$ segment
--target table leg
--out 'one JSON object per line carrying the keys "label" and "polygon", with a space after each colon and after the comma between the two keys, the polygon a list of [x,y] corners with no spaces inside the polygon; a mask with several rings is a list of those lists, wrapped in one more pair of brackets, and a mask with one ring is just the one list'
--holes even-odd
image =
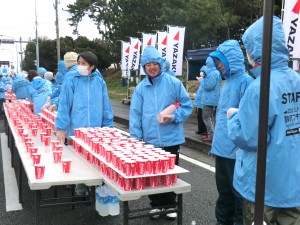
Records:
{"label": "table leg", "polygon": [[37,190],[35,192],[35,225],[39,225],[39,212],[41,197],[41,191]]}
{"label": "table leg", "polygon": [[123,223],[124,225],[128,225],[129,219],[129,208],[128,201],[124,201],[123,204],[123,212],[124,210],[123,215],[124,213],[123,218]]}
{"label": "table leg", "polygon": [[95,206],[95,186],[93,186],[92,185],[90,194],[91,202],[91,221],[92,219],[91,224],[94,225],[95,225],[95,209],[96,211]]}
{"label": "table leg", "polygon": [[22,203],[22,164],[20,156],[19,155],[18,164],[18,181],[19,197],[19,203]]}
{"label": "table leg", "polygon": [[11,151],[11,164],[12,168],[14,168],[13,164],[14,160],[14,156],[16,151],[17,151],[14,138],[13,139],[13,135],[11,135],[11,141],[10,145],[11,149],[10,147]]}
{"label": "table leg", "polygon": [[178,194],[178,216],[177,223],[178,225],[182,225],[182,213],[183,209],[182,204],[183,200],[182,199],[182,194]]}

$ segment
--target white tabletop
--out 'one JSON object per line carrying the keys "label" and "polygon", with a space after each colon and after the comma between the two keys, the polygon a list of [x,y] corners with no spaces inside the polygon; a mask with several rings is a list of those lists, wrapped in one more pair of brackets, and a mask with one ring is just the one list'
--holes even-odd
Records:
{"label": "white tabletop", "polygon": [[[36,137],[31,137],[34,143],[34,147],[39,147],[39,152],[42,154],[41,159],[41,164],[45,164],[45,171],[43,179],[35,179],[35,173],[32,159],[30,158],[30,154],[26,151],[26,147],[22,140],[19,136],[16,128],[13,126],[12,121],[8,120],[8,122],[15,140],[16,146],[25,171],[27,175],[29,185],[31,190],[38,190],[47,189],[52,186],[74,184],[84,183],[88,186],[101,185],[102,183],[102,174],[98,170],[76,154],[70,147],[64,146],[63,148],[62,159],[66,158],[72,160],[70,173],[63,173],[61,163],[57,164],[53,162],[53,158],[51,148],[50,146],[44,146],[44,144],[40,142],[40,138],[39,131]],[[56,136],[52,135],[50,140],[56,140]],[[29,132],[26,129],[25,132]]]}

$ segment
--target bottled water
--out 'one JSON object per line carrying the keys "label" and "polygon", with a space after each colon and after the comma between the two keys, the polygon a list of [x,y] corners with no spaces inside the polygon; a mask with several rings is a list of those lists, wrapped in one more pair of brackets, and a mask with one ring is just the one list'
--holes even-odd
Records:
{"label": "bottled water", "polygon": [[191,225],[196,225],[196,221],[193,220],[191,223]]}
{"label": "bottled water", "polygon": [[109,195],[106,190],[105,186],[101,186],[99,190],[99,211],[98,211],[100,216],[108,216],[109,214]]}
{"label": "bottled water", "polygon": [[95,190],[95,207],[98,213],[100,214],[100,197],[99,193],[100,193],[101,186],[98,186]]}
{"label": "bottled water", "polygon": [[118,197],[113,194],[111,188],[107,187],[107,190],[109,194],[109,214],[113,216],[118,215],[120,212],[120,206]]}

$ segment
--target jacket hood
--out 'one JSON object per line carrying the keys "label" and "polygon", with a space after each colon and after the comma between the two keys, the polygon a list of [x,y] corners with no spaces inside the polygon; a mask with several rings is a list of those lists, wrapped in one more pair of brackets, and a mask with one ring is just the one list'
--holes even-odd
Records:
{"label": "jacket hood", "polygon": [[[263,17],[261,17],[246,30],[242,38],[245,47],[254,61],[256,63],[261,64],[262,60],[262,53],[263,31]],[[287,62],[289,58],[289,52],[287,48],[285,38],[285,34],[283,29],[281,20],[275,16],[273,18],[273,26],[272,43],[271,64],[274,64],[276,62],[277,66],[279,62]]]}
{"label": "jacket hood", "polygon": [[59,70],[56,74],[55,79],[55,81],[59,84],[61,84],[63,79],[63,75]]}
{"label": "jacket hood", "polygon": [[63,75],[67,72],[67,68],[63,60],[59,60],[58,63],[58,71]]}
{"label": "jacket hood", "polygon": [[161,55],[155,47],[151,46],[147,46],[144,50],[141,59],[141,65],[143,68],[145,73],[148,76],[144,67],[147,63],[154,62],[158,63],[160,66],[160,70],[159,75],[160,75],[163,69],[164,64],[165,62]]}
{"label": "jacket hood", "polygon": [[170,62],[167,60],[165,60],[164,65],[165,70],[168,70],[170,67]]}
{"label": "jacket hood", "polygon": [[244,57],[244,56],[239,43],[235,40],[228,40],[224,42],[217,48],[217,50],[213,52],[212,51],[209,56],[218,58],[223,64],[224,65],[226,69],[226,73],[222,74],[220,70],[221,75],[227,79],[231,76],[237,74],[241,74],[245,72]]}
{"label": "jacket hood", "polygon": [[37,90],[43,86],[46,82],[46,80],[42,78],[37,76],[37,77],[34,78],[31,83],[33,88]]}

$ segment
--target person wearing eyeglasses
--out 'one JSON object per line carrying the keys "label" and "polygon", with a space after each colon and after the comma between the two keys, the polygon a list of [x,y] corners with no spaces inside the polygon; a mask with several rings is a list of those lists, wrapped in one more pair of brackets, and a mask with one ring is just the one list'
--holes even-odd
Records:
{"label": "person wearing eyeglasses", "polygon": [[216,204],[215,211],[215,215],[219,225],[243,225],[243,217],[242,196],[233,188],[233,178],[237,146],[228,138],[227,119],[226,115],[228,109],[233,107],[237,108],[241,99],[250,83],[251,83],[253,79],[245,70],[244,58],[242,50],[237,40],[228,40],[224,42],[213,52],[209,56],[213,58],[216,66],[225,82],[221,90],[216,115],[216,125],[213,136],[211,154],[215,155],[216,179],[216,184],[219,195]]}

